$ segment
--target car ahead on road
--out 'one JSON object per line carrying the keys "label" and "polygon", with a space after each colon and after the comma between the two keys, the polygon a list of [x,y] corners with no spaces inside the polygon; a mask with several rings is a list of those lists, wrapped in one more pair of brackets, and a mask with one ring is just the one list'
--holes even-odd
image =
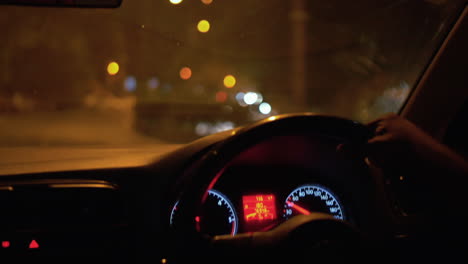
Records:
{"label": "car ahead on road", "polygon": [[[404,262],[466,260],[465,178],[455,182],[447,171],[435,172],[413,168],[409,174],[374,164],[364,146],[376,133],[365,124],[391,111],[400,114],[463,157],[467,154],[468,82],[468,1],[429,0],[407,1],[380,0],[338,1],[252,1],[184,0],[148,1],[88,0],[84,1],[0,0],[0,21],[6,41],[0,42],[0,154],[0,255],[18,260],[38,260],[62,257],[77,259],[104,258],[112,262],[153,261],[164,263],[217,262],[380,260]],[[395,157],[391,145],[385,155]]]}

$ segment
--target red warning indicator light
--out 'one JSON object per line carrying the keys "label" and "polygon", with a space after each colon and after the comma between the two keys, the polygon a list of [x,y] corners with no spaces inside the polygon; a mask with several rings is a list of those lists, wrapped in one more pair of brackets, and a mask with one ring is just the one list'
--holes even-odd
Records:
{"label": "red warning indicator light", "polygon": [[10,241],[2,241],[1,244],[2,248],[9,248],[10,246]]}
{"label": "red warning indicator light", "polygon": [[39,248],[39,245],[36,240],[33,239],[30,243],[29,245],[29,249],[35,249]]}
{"label": "red warning indicator light", "polygon": [[254,221],[275,220],[277,216],[276,215],[275,196],[270,194],[264,195],[250,195],[242,197],[243,203],[244,215],[244,219],[248,222]]}

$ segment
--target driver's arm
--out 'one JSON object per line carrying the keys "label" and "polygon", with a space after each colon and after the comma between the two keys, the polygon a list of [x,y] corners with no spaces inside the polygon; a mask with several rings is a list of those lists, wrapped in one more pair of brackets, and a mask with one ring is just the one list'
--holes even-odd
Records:
{"label": "driver's arm", "polygon": [[[465,158],[438,141],[409,121],[395,114],[388,114],[369,123],[368,126],[375,131],[375,136],[368,141],[368,149],[369,157],[374,163],[383,168],[392,170],[404,174],[418,172],[426,172],[425,175],[429,177],[437,172],[442,172],[446,175],[464,176],[468,176],[468,162]],[[465,181],[464,177],[457,180]],[[435,180],[429,178],[426,180]]]}

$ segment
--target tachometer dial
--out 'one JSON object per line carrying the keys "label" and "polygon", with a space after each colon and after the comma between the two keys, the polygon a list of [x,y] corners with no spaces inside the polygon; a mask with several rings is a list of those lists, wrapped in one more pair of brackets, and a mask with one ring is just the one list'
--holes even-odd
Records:
{"label": "tachometer dial", "polygon": [[220,192],[212,189],[208,191],[208,195],[206,200],[202,206],[201,215],[195,220],[198,222],[201,232],[211,235],[216,235],[229,234],[234,235],[237,233],[238,225],[238,217],[236,211],[234,207],[228,198]]}
{"label": "tachometer dial", "polygon": [[176,201],[176,202],[173,207],[171,211],[170,218],[170,226],[175,227],[173,228],[177,227],[175,225],[177,217],[178,211],[178,207],[179,201]]}
{"label": "tachometer dial", "polygon": [[296,215],[303,214],[307,215],[313,212],[318,212],[330,214],[338,219],[346,220],[344,210],[336,195],[332,193],[329,189],[317,184],[307,184],[299,187],[292,191],[286,198],[283,211],[283,217],[288,219]]}
{"label": "tachometer dial", "polygon": [[[221,235],[228,234],[235,235],[238,230],[238,217],[235,208],[227,197],[219,191],[212,189],[208,191],[208,195],[201,208],[200,215],[196,216],[195,219],[198,228],[200,232],[211,235]],[[170,217],[170,224],[173,228],[177,228],[177,222],[179,202],[177,201],[173,207]]]}

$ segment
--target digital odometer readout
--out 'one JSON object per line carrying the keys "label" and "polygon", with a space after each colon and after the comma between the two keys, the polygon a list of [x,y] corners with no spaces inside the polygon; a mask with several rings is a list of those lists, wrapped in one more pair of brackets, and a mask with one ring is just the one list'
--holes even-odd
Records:
{"label": "digital odometer readout", "polygon": [[259,194],[255,195],[247,195],[242,197],[243,205],[244,219],[247,223],[252,222],[262,222],[270,220],[274,220],[277,218],[276,207],[275,196],[271,194]]}

